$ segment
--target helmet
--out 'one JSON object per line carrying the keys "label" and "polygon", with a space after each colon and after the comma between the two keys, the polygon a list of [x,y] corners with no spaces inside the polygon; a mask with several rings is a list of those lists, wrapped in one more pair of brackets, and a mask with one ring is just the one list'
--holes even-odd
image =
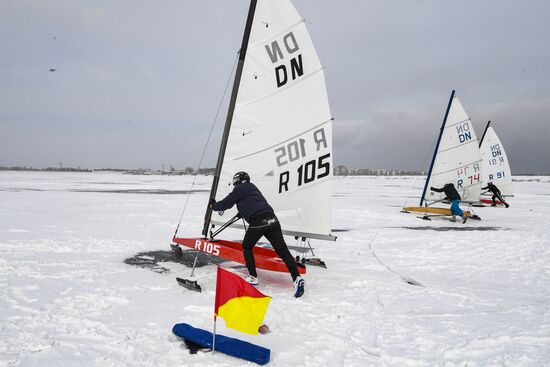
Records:
{"label": "helmet", "polygon": [[494,183],[491,181],[489,181],[488,184],[491,185]]}
{"label": "helmet", "polygon": [[234,186],[246,182],[250,182],[250,177],[246,172],[242,171],[240,171],[235,174],[232,181]]}

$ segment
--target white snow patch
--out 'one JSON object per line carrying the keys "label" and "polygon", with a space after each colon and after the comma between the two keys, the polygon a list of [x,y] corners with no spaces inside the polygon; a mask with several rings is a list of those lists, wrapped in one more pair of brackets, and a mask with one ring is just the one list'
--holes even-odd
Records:
{"label": "white snow patch", "polygon": [[[217,331],[271,348],[271,366],[550,366],[550,198],[550,177],[514,177],[515,197],[510,199],[511,208],[474,208],[482,222],[452,223],[440,219],[429,222],[398,212],[405,202],[415,205],[423,183],[420,177],[338,177],[334,179],[333,220],[337,243],[314,242],[315,253],[327,263],[328,269],[308,267],[305,297],[293,299],[290,275],[259,271],[260,290],[273,297],[265,319],[272,333],[251,337],[226,328],[220,319]],[[173,192],[190,189],[191,177],[134,176],[111,173],[0,172],[0,177],[0,366],[237,366],[251,365],[222,354],[200,353],[192,356],[170,330],[175,323],[184,322],[210,330],[213,325],[215,266],[198,268],[196,275],[204,291],[196,294],[177,285],[175,276],[190,276],[190,269],[177,263],[158,263],[171,271],[163,274],[122,263],[139,252],[167,250],[187,194],[155,194],[161,190]],[[208,195],[204,192],[192,193],[180,229],[180,235],[199,236]],[[211,178],[199,177],[195,188],[208,189]],[[227,238],[242,238],[242,231],[228,229]],[[408,278],[420,282],[423,288],[405,283]]]}

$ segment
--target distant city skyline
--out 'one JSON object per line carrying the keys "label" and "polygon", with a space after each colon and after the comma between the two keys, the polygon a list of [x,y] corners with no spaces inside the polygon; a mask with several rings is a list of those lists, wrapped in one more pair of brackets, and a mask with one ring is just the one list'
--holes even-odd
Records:
{"label": "distant city skyline", "polygon": [[[57,1],[39,2],[22,0],[0,2],[0,46],[3,51],[0,60],[0,166],[55,167],[61,160],[66,166],[93,168],[160,168],[163,164],[181,168],[197,166],[240,45],[249,1],[245,0],[166,1],[161,3],[137,3],[125,0],[84,2]],[[326,66],[327,87],[333,116],[333,165],[404,170],[427,170],[450,92],[455,89],[480,138],[487,120],[491,121],[506,150],[513,173],[550,173],[550,49],[544,46],[545,34],[550,34],[550,3],[540,0],[524,2],[489,0],[484,1],[416,0],[406,2],[345,0],[336,2],[297,0],[293,2],[305,20],[322,63]],[[223,103],[202,167],[214,167],[227,106]]]}

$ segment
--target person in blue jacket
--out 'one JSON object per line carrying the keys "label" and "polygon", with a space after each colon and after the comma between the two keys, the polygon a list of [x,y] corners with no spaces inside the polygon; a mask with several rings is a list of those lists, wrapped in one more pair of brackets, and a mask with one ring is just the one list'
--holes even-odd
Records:
{"label": "person in blue jacket", "polygon": [[450,201],[451,205],[451,209],[452,221],[455,221],[456,214],[462,218],[462,223],[466,223],[467,219],[459,205],[461,198],[453,183],[446,183],[442,188],[438,188],[430,187],[431,190],[437,192],[445,192],[446,198]]}
{"label": "person in blue jacket", "polygon": [[297,265],[288,248],[284,240],[280,224],[272,208],[257,187],[251,183],[249,175],[245,172],[236,172],[233,178],[234,189],[225,198],[216,202],[213,198],[209,204],[214,211],[222,211],[232,208],[236,203],[238,212],[249,224],[244,237],[242,245],[245,262],[250,276],[246,279],[250,284],[257,285],[258,280],[253,252],[253,248],[262,236],[266,237],[280,258],[284,261],[293,280],[295,288],[295,297],[303,296],[305,284],[304,280],[299,274]]}

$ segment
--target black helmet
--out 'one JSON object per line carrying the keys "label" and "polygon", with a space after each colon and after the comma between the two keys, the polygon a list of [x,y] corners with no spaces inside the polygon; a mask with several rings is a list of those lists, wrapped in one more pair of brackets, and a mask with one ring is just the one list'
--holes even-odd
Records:
{"label": "black helmet", "polygon": [[245,182],[250,182],[250,177],[246,172],[242,171],[240,171],[235,174],[232,181],[234,186]]}

